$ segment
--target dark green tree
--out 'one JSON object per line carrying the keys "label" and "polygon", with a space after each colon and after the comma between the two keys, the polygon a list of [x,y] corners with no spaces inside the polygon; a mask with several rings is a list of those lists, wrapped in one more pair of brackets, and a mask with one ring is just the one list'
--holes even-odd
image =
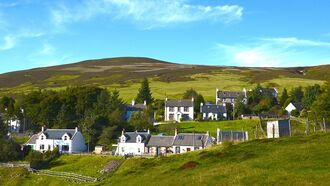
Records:
{"label": "dark green tree", "polygon": [[287,99],[289,98],[288,93],[286,88],[284,88],[280,98],[280,105],[284,107],[286,105],[284,105]]}
{"label": "dark green tree", "polygon": [[305,90],[303,100],[302,98],[303,107],[307,109],[311,109],[310,108],[315,100],[316,100],[317,96],[320,95],[321,91],[321,89],[320,85],[316,84],[315,85],[306,87]]}
{"label": "dark green tree", "polygon": [[141,87],[139,89],[136,99],[135,98],[136,103],[144,103],[145,100],[147,104],[152,104],[154,99],[153,99],[151,91],[149,86],[149,82],[147,78],[144,78],[141,84]]}
{"label": "dark green tree", "polygon": [[321,94],[317,97],[316,101],[313,102],[311,109],[314,114],[315,115],[319,118],[321,118],[326,117],[324,118],[330,119],[330,82],[327,82],[324,86]]}
{"label": "dark green tree", "polygon": [[193,89],[192,88],[187,90],[186,90],[182,98],[185,99],[190,99],[194,98],[194,110],[195,114],[200,113],[200,107],[201,103],[205,104],[204,98],[203,96]]}
{"label": "dark green tree", "polygon": [[304,96],[304,94],[303,90],[301,86],[297,87],[296,87],[291,90],[289,94],[292,101],[298,103],[302,103],[302,100]]}

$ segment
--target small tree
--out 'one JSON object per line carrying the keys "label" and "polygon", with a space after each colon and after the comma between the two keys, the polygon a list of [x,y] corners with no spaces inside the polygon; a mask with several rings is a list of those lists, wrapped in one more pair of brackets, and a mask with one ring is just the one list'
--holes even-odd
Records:
{"label": "small tree", "polygon": [[198,92],[191,88],[191,89],[186,90],[182,98],[185,99],[190,99],[194,98],[194,110],[195,114],[200,113],[200,104],[203,103],[204,103],[204,97],[200,94],[198,94]]}
{"label": "small tree", "polygon": [[143,103],[145,101],[148,103],[146,104],[150,104],[152,103],[154,99],[153,99],[151,91],[149,85],[148,79],[146,78],[144,78],[141,84],[141,88],[140,86],[139,91],[135,100],[138,103]]}
{"label": "small tree", "polygon": [[289,96],[288,95],[287,90],[288,89],[284,88],[280,98],[280,105],[282,106],[286,106],[284,105]]}

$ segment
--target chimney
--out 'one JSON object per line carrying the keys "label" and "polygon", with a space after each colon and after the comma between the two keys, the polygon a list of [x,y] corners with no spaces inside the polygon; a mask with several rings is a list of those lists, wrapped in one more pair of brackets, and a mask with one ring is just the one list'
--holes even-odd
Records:
{"label": "chimney", "polygon": [[168,101],[168,98],[166,96],[165,101]]}
{"label": "chimney", "polygon": [[136,105],[135,104],[135,100],[133,98],[132,102],[132,106]]}
{"label": "chimney", "polygon": [[144,104],[145,107],[147,104],[146,100],[145,99],[143,104]]}
{"label": "chimney", "polygon": [[193,96],[191,100],[192,100],[193,103],[194,101],[194,97]]}
{"label": "chimney", "polygon": [[148,128],[147,133],[150,134],[150,130]]}
{"label": "chimney", "polygon": [[45,126],[42,126],[41,132],[44,132],[45,130]]}
{"label": "chimney", "polygon": [[122,134],[123,136],[125,132],[125,128],[124,130],[123,128],[121,136]]}
{"label": "chimney", "polygon": [[76,128],[75,126],[75,132],[78,132],[79,131],[77,126]]}
{"label": "chimney", "polygon": [[210,135],[209,131],[207,131],[206,134],[208,137]]}
{"label": "chimney", "polygon": [[173,135],[177,136],[178,132],[177,127],[175,130],[175,134]]}

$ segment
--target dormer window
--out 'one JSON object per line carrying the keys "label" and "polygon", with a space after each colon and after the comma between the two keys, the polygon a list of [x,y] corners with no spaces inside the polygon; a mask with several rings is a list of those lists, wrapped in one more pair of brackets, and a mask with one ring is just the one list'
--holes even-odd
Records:
{"label": "dormer window", "polygon": [[137,143],[141,143],[142,139],[141,136],[137,136],[136,141]]}
{"label": "dormer window", "polygon": [[44,136],[42,134],[41,139],[42,140],[44,140]]}
{"label": "dormer window", "polygon": [[67,136],[64,136],[64,140],[67,140]]}
{"label": "dormer window", "polygon": [[125,136],[122,136],[121,138],[121,142],[123,142],[123,144],[126,140]]}

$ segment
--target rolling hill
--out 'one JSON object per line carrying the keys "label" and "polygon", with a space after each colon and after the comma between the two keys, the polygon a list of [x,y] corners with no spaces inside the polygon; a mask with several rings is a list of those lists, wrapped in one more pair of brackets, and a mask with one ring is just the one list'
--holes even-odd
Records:
{"label": "rolling hill", "polygon": [[5,73],[0,75],[0,95],[12,95],[25,93],[33,90],[44,89],[59,90],[68,86],[83,85],[95,85],[110,89],[118,89],[124,99],[128,101],[134,97],[139,85],[140,80],[145,77],[150,79],[154,97],[163,99],[166,96],[177,98],[181,96],[185,89],[193,88],[200,92],[208,99],[213,99],[214,93],[216,87],[229,90],[240,90],[244,87],[251,88],[258,83],[267,86],[276,87],[280,89],[284,87],[289,88],[300,85],[305,86],[317,83],[321,84],[326,80],[330,79],[330,65],[307,67],[279,68],[262,68],[240,67],[218,66],[192,65],[186,65],[167,62],[148,58],[126,57],[120,58],[113,58],[93,60],[89,60],[71,64],[20,71]]}

